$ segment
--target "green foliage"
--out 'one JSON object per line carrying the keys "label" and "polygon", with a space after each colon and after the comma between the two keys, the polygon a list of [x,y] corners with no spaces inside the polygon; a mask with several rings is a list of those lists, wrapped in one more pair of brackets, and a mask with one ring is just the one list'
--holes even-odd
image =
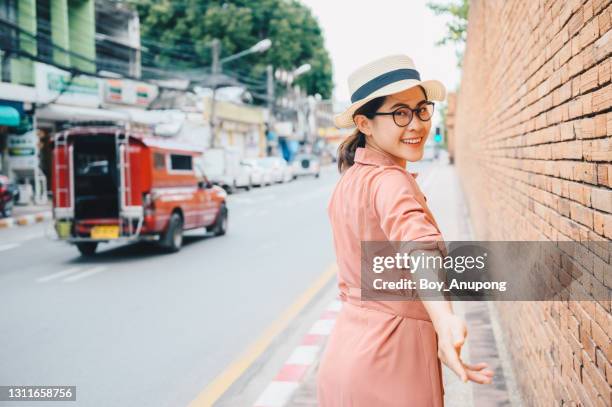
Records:
{"label": "green foliage", "polygon": [[426,6],[437,15],[447,15],[451,16],[451,21],[447,23],[447,34],[435,44],[440,45],[454,44],[458,46],[457,50],[458,66],[461,67],[463,58],[463,50],[467,37],[467,31],[469,7],[469,0],[453,0],[453,2],[448,4],[442,4],[430,2]]}
{"label": "green foliage", "polygon": [[224,64],[223,69],[241,76],[264,81],[266,66],[271,63],[275,68],[292,69],[309,62],[313,69],[295,82],[306,89],[309,94],[319,93],[325,98],[330,98],[333,86],[331,61],[324,44],[324,38],[318,22],[309,9],[295,0],[128,0],[134,5],[140,16],[142,42],[149,52],[143,54],[143,64],[168,69],[186,69],[210,67],[212,58],[210,43],[215,37],[221,41],[221,59],[249,48],[264,38],[270,38],[274,45],[265,53],[253,54]]}

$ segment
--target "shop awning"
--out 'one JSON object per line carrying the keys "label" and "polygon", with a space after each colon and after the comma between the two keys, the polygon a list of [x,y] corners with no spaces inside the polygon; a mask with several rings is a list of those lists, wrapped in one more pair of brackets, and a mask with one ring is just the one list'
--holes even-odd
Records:
{"label": "shop awning", "polygon": [[20,115],[18,110],[13,107],[9,106],[0,106],[0,126],[7,126],[14,127],[19,126],[20,122]]}
{"label": "shop awning", "polygon": [[53,121],[106,121],[104,120],[112,121],[114,120],[125,121],[129,120],[129,116],[127,113],[114,111],[103,109],[80,107],[75,107],[66,105],[52,104],[36,110],[36,115],[38,119]]}

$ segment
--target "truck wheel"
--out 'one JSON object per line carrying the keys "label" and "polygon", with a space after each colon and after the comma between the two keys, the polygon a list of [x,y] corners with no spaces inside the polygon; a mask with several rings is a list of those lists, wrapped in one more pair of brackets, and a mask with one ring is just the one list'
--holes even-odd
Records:
{"label": "truck wheel", "polygon": [[162,248],[169,252],[178,252],[182,246],[183,238],[183,221],[181,217],[178,213],[173,213],[170,218],[169,225],[167,230],[164,234],[161,243]]}
{"label": "truck wheel", "polygon": [[214,236],[221,236],[226,234],[228,225],[228,211],[226,205],[222,204],[219,215],[218,216],[213,227],[213,232]]}
{"label": "truck wheel", "polygon": [[98,242],[82,242],[76,244],[77,248],[82,256],[88,257],[94,255],[96,251],[98,244]]}

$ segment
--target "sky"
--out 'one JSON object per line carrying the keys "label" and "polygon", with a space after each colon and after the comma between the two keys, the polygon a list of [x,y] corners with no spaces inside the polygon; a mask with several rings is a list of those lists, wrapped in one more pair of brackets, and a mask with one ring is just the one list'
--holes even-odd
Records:
{"label": "sky", "polygon": [[[427,0],[300,0],[311,9],[323,31],[326,46],[331,56],[335,86],[334,97],[339,102],[348,102],[350,98],[347,82],[349,74],[358,67],[381,57],[394,54],[405,54],[411,57],[423,80],[438,79],[445,85],[448,91],[454,91],[459,84],[460,73],[457,67],[455,49],[452,45],[444,46],[435,46],[436,42],[445,36],[448,17],[437,16],[426,7]],[[448,0],[434,0],[438,3],[448,3]]]}

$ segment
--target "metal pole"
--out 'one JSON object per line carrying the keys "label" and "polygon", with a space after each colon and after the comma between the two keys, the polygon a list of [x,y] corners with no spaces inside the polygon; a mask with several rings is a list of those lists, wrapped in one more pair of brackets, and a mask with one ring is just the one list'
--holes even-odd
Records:
{"label": "metal pole", "polygon": [[218,77],[220,73],[220,63],[219,61],[221,44],[217,38],[212,41],[212,65],[211,69],[212,75],[213,88],[211,104],[210,119],[211,141],[212,147],[217,147],[218,145],[217,135],[216,128],[216,117],[215,113],[216,107],[216,93],[217,87]]}
{"label": "metal pole", "polygon": [[[272,132],[272,130],[274,123],[274,106],[275,102],[274,97],[274,85],[273,66],[269,64],[266,69],[267,77],[267,93],[268,115],[268,132]],[[267,155],[271,155],[271,150],[267,147]],[[266,141],[268,135],[266,133]]]}

